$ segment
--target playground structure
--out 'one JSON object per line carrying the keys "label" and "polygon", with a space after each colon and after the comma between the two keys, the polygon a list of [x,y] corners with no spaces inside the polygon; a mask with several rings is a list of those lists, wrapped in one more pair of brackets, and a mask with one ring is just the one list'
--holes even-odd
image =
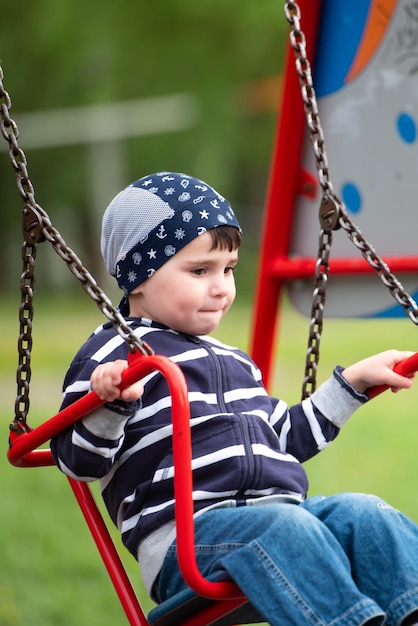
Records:
{"label": "playground structure", "polygon": [[[381,259],[352,222],[332,186],[309,63],[318,32],[321,1],[306,0],[298,3],[286,2],[286,14],[291,27],[291,44],[287,61],[286,80],[278,134],[272,168],[261,257],[253,340],[252,355],[261,368],[268,386],[278,315],[278,303],[282,289],[290,280],[315,276],[304,390],[305,398],[315,387],[328,274],[330,269],[337,274],[376,273],[412,320],[417,324],[418,312],[416,304],[389,269],[391,264]],[[132,333],[126,322],[52,225],[48,215],[36,202],[33,188],[28,175],[26,159],[17,142],[17,130],[8,113],[10,100],[3,88],[0,95],[6,104],[2,109],[2,132],[9,143],[11,156],[23,202],[24,264],[21,287],[18,393],[15,419],[12,425],[8,458],[12,464],[23,467],[53,465],[51,452],[37,448],[61,430],[99,406],[102,402],[92,392],[33,431],[27,423],[29,396],[34,265],[37,244],[48,240],[128,345],[130,352],[130,365],[123,378],[122,388],[156,369],[166,378],[172,395],[173,439],[175,462],[175,487],[180,568],[191,590],[164,603],[145,616],[129,581],[88,485],[68,479],[98,547],[131,626],[181,624],[185,626],[212,624],[249,623],[259,619],[234,583],[227,581],[207,581],[199,573],[194,555],[191,454],[187,389],[180,369],[166,358],[155,354]],[[313,198],[321,187],[319,251],[317,258],[291,258],[289,254],[294,201],[298,192]],[[333,230],[343,228],[364,256],[363,260],[339,259],[334,268],[329,259]],[[304,131],[305,115],[308,119],[310,138],[314,148],[319,183],[299,167]],[[395,269],[407,272],[418,269],[417,258],[401,258],[394,260]],[[414,356],[399,366],[399,373],[408,374],[418,369],[418,356]],[[286,123],[292,115],[297,121],[290,136]],[[300,24],[301,12],[308,27],[302,32]],[[374,389],[370,393],[374,396],[385,389]],[[296,73],[292,57],[294,52],[296,57]],[[302,99],[298,97],[302,86]]]}

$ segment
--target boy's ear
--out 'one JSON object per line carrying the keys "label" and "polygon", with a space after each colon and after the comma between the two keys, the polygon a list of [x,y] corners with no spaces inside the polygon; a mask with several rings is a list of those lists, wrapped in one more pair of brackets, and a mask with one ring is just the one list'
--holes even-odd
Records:
{"label": "boy's ear", "polygon": [[129,295],[135,295],[141,292],[141,289],[142,285],[140,285],[138,286],[129,293]]}

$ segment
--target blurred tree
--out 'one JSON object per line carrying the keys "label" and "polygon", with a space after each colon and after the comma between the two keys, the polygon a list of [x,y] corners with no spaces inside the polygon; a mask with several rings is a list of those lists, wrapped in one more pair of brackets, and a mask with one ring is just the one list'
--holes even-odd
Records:
{"label": "blurred tree", "polygon": [[[13,101],[12,118],[23,112],[83,106],[185,92],[195,94],[200,106],[200,121],[192,128],[182,132],[128,139],[123,143],[124,185],[150,171],[165,169],[185,171],[207,180],[231,200],[244,225],[251,224],[250,233],[256,233],[260,222],[275,124],[275,100],[259,111],[243,105],[258,88],[258,81],[281,73],[286,39],[286,27],[281,2],[274,0],[193,0],[148,2],[83,0],[26,0],[24,6],[0,0],[2,18],[0,22],[0,57],[5,74],[5,86]],[[98,271],[97,223],[95,218],[105,207],[92,207],[87,148],[81,145],[26,151],[30,174],[35,186],[37,201],[48,211],[54,224],[93,272]],[[4,228],[0,229],[0,251],[9,267],[16,265],[20,252],[10,250],[20,238],[20,201],[13,184],[13,176],[3,151],[0,155],[0,207]],[[47,261],[42,269],[55,288],[61,281],[61,274],[54,275]],[[10,283],[9,273],[1,273],[0,278],[3,288]],[[25,150],[25,136],[20,136],[21,147]],[[250,88],[236,89],[249,84]]]}

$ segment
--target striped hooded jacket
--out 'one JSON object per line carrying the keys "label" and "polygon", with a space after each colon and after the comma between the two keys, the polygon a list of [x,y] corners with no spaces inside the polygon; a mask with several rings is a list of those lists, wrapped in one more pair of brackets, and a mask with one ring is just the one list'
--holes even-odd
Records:
{"label": "striped hooded jacket", "polygon": [[[308,399],[289,408],[285,402],[269,396],[262,384],[260,372],[252,360],[240,350],[223,344],[210,337],[187,336],[143,319],[127,318],[136,334],[158,354],[166,355],[181,367],[188,385],[193,447],[193,498],[196,512],[225,500],[242,500],[277,494],[290,494],[301,500],[307,496],[308,480],[301,463],[312,457],[336,437],[342,425],[367,397],[351,388],[336,368],[332,377]],[[102,407],[53,439],[51,447],[55,461],[62,471],[79,480],[100,480],[103,497],[112,519],[120,530],[124,544],[136,557],[139,544],[154,531],[174,518],[170,398],[166,382],[158,372],[144,378],[144,395],[135,403],[116,402]],[[90,390],[90,375],[99,363],[127,357],[127,345],[107,322],[95,331],[77,353],[65,378],[63,408]]]}

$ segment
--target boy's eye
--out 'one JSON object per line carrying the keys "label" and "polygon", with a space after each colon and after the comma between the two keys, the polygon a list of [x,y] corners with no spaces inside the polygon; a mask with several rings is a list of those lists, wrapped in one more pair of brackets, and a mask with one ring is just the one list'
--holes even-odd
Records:
{"label": "boy's eye", "polygon": [[[194,268],[192,271],[193,274],[197,276],[202,276],[206,274],[208,270],[207,268],[203,267],[201,268]],[[223,271],[225,275],[231,274],[235,271],[236,267],[237,266],[234,265],[230,266],[226,266]]]}

